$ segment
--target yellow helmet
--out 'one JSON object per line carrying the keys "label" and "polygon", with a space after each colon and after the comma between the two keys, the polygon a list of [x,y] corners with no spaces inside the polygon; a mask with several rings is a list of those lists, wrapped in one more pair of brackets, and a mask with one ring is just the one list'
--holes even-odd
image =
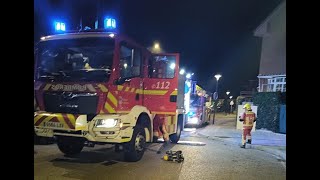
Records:
{"label": "yellow helmet", "polygon": [[251,110],[251,104],[247,103],[246,103],[243,108],[244,109]]}

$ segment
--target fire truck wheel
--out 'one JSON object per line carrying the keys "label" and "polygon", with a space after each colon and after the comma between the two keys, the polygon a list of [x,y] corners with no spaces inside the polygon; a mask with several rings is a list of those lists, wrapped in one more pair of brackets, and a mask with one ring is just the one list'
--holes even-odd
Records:
{"label": "fire truck wheel", "polygon": [[58,137],[57,138],[57,144],[60,151],[67,155],[72,155],[80,153],[82,150],[83,149],[85,140],[82,138],[72,137],[68,137],[60,136]]}
{"label": "fire truck wheel", "polygon": [[179,141],[182,129],[182,122],[180,119],[178,122],[177,128],[177,132],[173,134],[169,135],[169,137],[172,143],[177,143]]}
{"label": "fire truck wheel", "polygon": [[133,135],[131,141],[125,144],[125,146],[124,157],[126,161],[133,162],[139,161],[142,157],[144,153],[145,149],[146,141],[146,137],[144,129],[141,125],[136,125],[134,129]]}

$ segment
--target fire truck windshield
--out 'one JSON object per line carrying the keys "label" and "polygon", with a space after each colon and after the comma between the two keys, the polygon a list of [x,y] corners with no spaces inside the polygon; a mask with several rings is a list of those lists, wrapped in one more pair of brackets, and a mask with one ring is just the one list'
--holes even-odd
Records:
{"label": "fire truck windshield", "polygon": [[59,82],[74,81],[80,81],[89,82],[87,81],[103,82],[108,81],[110,76],[113,59],[113,53],[115,45],[114,39],[103,37],[92,37],[88,38],[63,39],[55,40],[50,40],[38,43],[36,59],[37,57],[36,79],[42,81]]}

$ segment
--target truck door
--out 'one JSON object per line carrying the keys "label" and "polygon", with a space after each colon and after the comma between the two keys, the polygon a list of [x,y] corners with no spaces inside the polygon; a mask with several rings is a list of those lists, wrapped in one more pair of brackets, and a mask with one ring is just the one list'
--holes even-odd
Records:
{"label": "truck door", "polygon": [[168,54],[154,54],[149,58],[148,73],[148,77],[144,79],[144,85],[143,89],[144,99],[143,104],[150,109],[153,114],[170,114],[174,115],[176,113],[177,103],[178,76],[179,74],[179,54],[175,53]]}
{"label": "truck door", "polygon": [[141,76],[142,70],[142,52],[140,48],[134,46],[124,42],[120,42],[120,77],[124,82],[117,86],[118,98],[118,107],[117,112],[125,111],[129,111],[136,105],[142,105],[143,98],[142,93],[143,84]]}

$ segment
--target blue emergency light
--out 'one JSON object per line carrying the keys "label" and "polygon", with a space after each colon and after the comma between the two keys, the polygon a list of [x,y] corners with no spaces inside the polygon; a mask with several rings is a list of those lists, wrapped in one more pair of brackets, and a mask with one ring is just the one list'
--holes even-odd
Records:
{"label": "blue emergency light", "polygon": [[65,23],[61,22],[55,22],[54,25],[56,31],[65,31],[66,29]]}
{"label": "blue emergency light", "polygon": [[106,17],[104,20],[104,29],[116,29],[116,20],[114,18]]}

